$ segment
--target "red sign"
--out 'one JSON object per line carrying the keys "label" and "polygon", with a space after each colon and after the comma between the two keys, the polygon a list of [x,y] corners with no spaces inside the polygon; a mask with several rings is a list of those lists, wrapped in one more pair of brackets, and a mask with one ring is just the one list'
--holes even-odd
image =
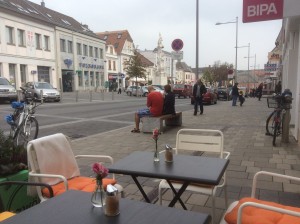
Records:
{"label": "red sign", "polygon": [[243,21],[244,23],[251,22],[264,21],[269,20],[282,19],[283,17],[283,1],[285,0],[243,0]]}
{"label": "red sign", "polygon": [[175,51],[180,51],[183,47],[183,41],[180,39],[175,39],[174,41],[173,39],[172,45],[172,49]]}

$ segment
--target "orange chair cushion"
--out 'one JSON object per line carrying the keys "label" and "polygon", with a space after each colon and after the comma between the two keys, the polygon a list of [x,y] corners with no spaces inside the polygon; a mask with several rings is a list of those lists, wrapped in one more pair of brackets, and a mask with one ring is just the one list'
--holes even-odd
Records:
{"label": "orange chair cushion", "polygon": [[[68,180],[69,191],[70,190],[78,190],[88,192],[92,192],[95,190],[96,180],[97,179],[93,178],[80,176],[79,177],[75,177],[71,179]],[[53,190],[54,196],[61,194],[65,192],[65,187],[63,182],[61,182],[59,183],[51,186]],[[103,181],[104,190],[108,184],[112,184],[112,185],[116,184],[116,180],[108,178],[104,178]],[[48,197],[50,197],[49,190],[48,192],[47,188],[45,188],[42,190],[43,196]]]}
{"label": "orange chair cushion", "polygon": [[10,212],[3,212],[1,213],[0,214],[0,221],[2,221],[15,215],[14,213]]}
{"label": "orange chair cushion", "polygon": [[[300,224],[300,218],[298,217],[292,216],[285,214],[276,212],[255,207],[249,206],[248,206],[243,209],[242,222],[242,224]],[[254,202],[267,205],[285,209],[300,212],[300,208],[293,207],[289,206],[285,206],[277,203],[259,200],[254,198],[244,198],[239,201],[239,202],[232,210],[232,211],[226,214],[225,217],[225,221],[229,224],[236,224],[237,222],[237,216],[239,207],[242,203],[249,202]]]}

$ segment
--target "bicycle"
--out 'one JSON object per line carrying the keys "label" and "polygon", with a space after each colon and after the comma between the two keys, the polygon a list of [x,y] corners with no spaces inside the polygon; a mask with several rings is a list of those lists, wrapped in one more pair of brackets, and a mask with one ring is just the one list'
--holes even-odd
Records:
{"label": "bicycle", "polygon": [[22,145],[26,147],[26,146],[29,141],[37,138],[39,130],[38,122],[34,115],[35,113],[35,108],[42,104],[43,102],[37,104],[35,98],[31,98],[25,97],[28,93],[26,89],[20,87],[25,98],[25,102],[12,102],[11,106],[14,110],[13,114],[7,115],[5,118],[8,124],[11,126],[10,133],[16,145],[18,146]]}
{"label": "bicycle", "polygon": [[268,117],[266,121],[266,135],[268,135],[273,136],[273,140],[272,142],[273,146],[276,146],[276,138],[280,135],[282,134],[283,123],[283,119],[284,115],[285,114],[287,109],[290,109],[290,103],[289,103],[291,99],[287,98],[289,96],[285,95],[276,95],[271,98],[267,98],[268,107],[270,108],[274,108],[274,110]]}

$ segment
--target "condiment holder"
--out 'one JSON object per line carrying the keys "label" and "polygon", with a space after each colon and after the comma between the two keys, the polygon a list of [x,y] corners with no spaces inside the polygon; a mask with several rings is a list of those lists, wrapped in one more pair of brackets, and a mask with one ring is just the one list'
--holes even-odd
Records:
{"label": "condiment holder", "polygon": [[165,161],[168,162],[173,162],[173,149],[170,145],[166,144],[165,149]]}
{"label": "condiment holder", "polygon": [[107,191],[106,200],[105,211],[105,215],[110,216],[116,216],[120,214],[119,207],[119,196],[117,188],[116,188],[112,185],[107,185],[106,193]]}

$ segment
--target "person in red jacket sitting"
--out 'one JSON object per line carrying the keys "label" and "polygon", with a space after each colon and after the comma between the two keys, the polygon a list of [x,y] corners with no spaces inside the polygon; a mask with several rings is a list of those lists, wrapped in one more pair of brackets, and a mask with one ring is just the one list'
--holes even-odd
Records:
{"label": "person in red jacket sitting", "polygon": [[139,125],[140,121],[141,118],[147,116],[152,116],[156,117],[157,116],[161,116],[163,111],[163,106],[164,102],[163,95],[159,92],[155,91],[154,87],[150,85],[149,87],[148,85],[147,107],[148,108],[141,109],[136,112],[134,117],[135,123],[135,128],[130,132],[135,133],[140,133]]}

